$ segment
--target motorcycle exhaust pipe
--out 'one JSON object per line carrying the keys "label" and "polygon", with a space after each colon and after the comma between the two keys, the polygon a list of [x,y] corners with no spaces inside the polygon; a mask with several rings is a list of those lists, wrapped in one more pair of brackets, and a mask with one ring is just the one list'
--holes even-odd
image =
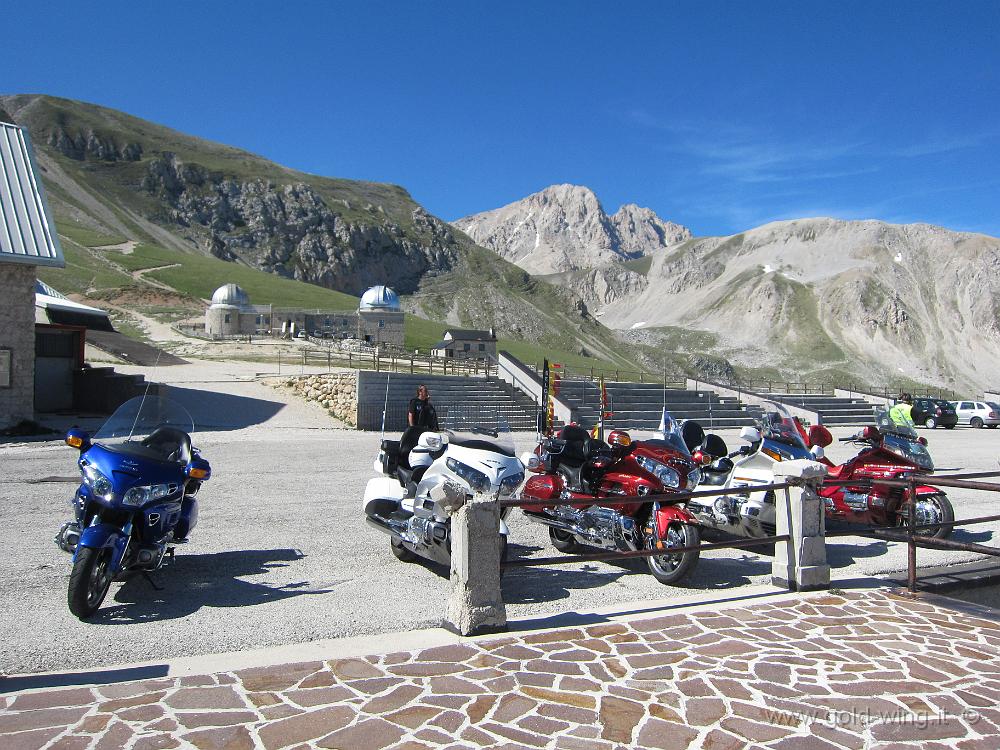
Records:
{"label": "motorcycle exhaust pipe", "polygon": [[366,515],[365,520],[372,527],[395,536],[403,536],[407,530],[406,524],[395,521],[376,515]]}
{"label": "motorcycle exhaust pipe", "polygon": [[79,543],[81,533],[78,525],[72,522],[67,522],[62,527],[54,540],[61,550],[68,553],[74,553]]}
{"label": "motorcycle exhaust pipe", "polygon": [[524,515],[545,525],[559,530],[581,535],[585,535],[585,532],[575,525],[571,523],[553,518],[545,514],[531,511],[522,510]]}

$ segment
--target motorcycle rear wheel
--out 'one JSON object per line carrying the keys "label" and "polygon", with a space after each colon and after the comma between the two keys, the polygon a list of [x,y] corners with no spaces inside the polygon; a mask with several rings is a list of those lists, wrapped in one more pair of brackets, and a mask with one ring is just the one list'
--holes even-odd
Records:
{"label": "motorcycle rear wheel", "polygon": [[405,546],[403,542],[395,537],[392,537],[390,541],[390,547],[393,554],[399,561],[408,563],[416,560],[418,555]]}
{"label": "motorcycle rear wheel", "polygon": [[564,553],[573,553],[578,551],[580,546],[575,537],[571,532],[566,531],[549,526],[549,535],[550,541],[555,549]]}
{"label": "motorcycle rear wheel", "polygon": [[[646,558],[650,572],[657,581],[665,585],[675,584],[689,574],[699,558],[700,550],[692,550],[687,552],[673,555],[651,556]],[[700,544],[700,536],[697,527],[687,524],[673,523],[668,527],[667,538],[662,541],[668,548],[694,546]]]}
{"label": "motorcycle rear wheel", "polygon": [[68,590],[68,605],[71,612],[81,620],[92,616],[101,605],[109,589],[113,577],[110,565],[112,550],[106,547],[101,549],[83,548],[78,551],[70,578]]}
{"label": "motorcycle rear wheel", "polygon": [[[950,500],[944,492],[932,495],[918,496],[917,502],[918,508],[916,522],[918,524],[942,522],[940,526],[915,532],[919,536],[928,536],[941,539],[947,538],[953,532],[954,510]],[[897,526],[905,528],[908,524],[908,505],[904,504],[899,509],[897,520]],[[932,511],[922,510],[918,507],[924,504],[929,504],[934,506]]]}

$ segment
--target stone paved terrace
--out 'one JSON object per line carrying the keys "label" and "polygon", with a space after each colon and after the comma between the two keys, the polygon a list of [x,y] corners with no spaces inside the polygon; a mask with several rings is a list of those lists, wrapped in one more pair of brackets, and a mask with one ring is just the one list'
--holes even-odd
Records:
{"label": "stone paved terrace", "polygon": [[927,596],[915,597],[879,590],[776,597],[714,609],[464,640],[420,650],[89,686],[12,690],[19,678],[0,680],[0,747],[10,750],[33,748],[342,748],[346,750],[393,748],[548,748],[562,750],[622,750],[626,748],[896,748],[1000,748],[1000,622],[993,611]]}

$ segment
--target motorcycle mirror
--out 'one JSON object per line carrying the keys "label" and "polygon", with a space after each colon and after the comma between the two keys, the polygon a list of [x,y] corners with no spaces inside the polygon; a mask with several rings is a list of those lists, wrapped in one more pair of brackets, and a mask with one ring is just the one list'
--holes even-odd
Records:
{"label": "motorcycle mirror", "polygon": [[520,460],[529,471],[534,471],[540,468],[542,464],[540,457],[536,454],[531,452],[524,452],[522,455]]}
{"label": "motorcycle mirror", "polygon": [[65,443],[70,446],[76,448],[82,452],[90,448],[91,443],[89,434],[82,430],[75,428],[71,428],[67,433],[65,439]]}
{"label": "motorcycle mirror", "polygon": [[741,429],[740,438],[751,443],[761,441],[760,431],[753,427],[746,426]]}
{"label": "motorcycle mirror", "polygon": [[830,431],[825,427],[821,425],[813,425],[810,429],[808,434],[810,445],[824,448],[830,445],[833,441],[833,437]]}
{"label": "motorcycle mirror", "polygon": [[699,422],[689,420],[684,422],[681,428],[681,432],[682,438],[689,451],[693,451],[701,445],[705,439],[705,433]]}
{"label": "motorcycle mirror", "polygon": [[818,460],[824,458],[825,454],[824,446],[819,445],[815,445],[811,451],[814,458]]}
{"label": "motorcycle mirror", "polygon": [[705,438],[702,451],[714,459],[728,455],[728,448],[725,442],[720,436],[713,434],[708,434]]}
{"label": "motorcycle mirror", "polygon": [[921,445],[926,446],[928,445],[928,441],[926,437],[922,436],[918,438],[918,441]]}
{"label": "motorcycle mirror", "polygon": [[193,458],[183,471],[188,478],[204,481],[210,478],[211,474],[210,464],[202,458]]}
{"label": "motorcycle mirror", "polygon": [[880,433],[877,427],[871,426],[866,426],[861,433],[861,440],[876,440],[880,437]]}

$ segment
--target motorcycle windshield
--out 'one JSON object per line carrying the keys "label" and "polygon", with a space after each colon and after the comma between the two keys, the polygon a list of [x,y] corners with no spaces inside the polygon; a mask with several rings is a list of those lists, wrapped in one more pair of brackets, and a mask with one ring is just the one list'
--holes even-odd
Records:
{"label": "motorcycle windshield", "polygon": [[889,415],[889,410],[885,408],[880,408],[875,410],[875,421],[878,428],[884,434],[894,434],[910,440],[917,440],[917,434],[915,430],[912,426],[894,422]]}
{"label": "motorcycle windshield", "polygon": [[182,406],[162,396],[135,397],[122,404],[93,436],[93,441],[112,448],[126,446],[131,443],[140,444],[159,429],[164,427],[171,428],[190,434],[194,429],[194,422],[189,412]]}
{"label": "motorcycle windshield", "polygon": [[763,405],[764,413],[762,418],[758,420],[758,427],[763,438],[791,447],[796,454],[801,453],[803,457],[809,455],[809,451],[803,440],[795,419],[784,405],[776,402],[765,402]]}
{"label": "motorcycle windshield", "polygon": [[448,429],[442,430],[443,434],[447,435],[449,444],[464,447],[496,452],[508,457],[516,457],[513,436],[508,423],[503,417],[497,416],[485,424],[463,424],[461,429]]}
{"label": "motorcycle windshield", "polygon": [[678,421],[671,416],[666,410],[664,410],[658,438],[644,442],[650,445],[665,444],[665,446],[677,451],[686,456],[690,456],[691,454],[683,438],[681,427]]}
{"label": "motorcycle windshield", "polygon": [[917,440],[909,438],[904,435],[896,433],[885,433],[883,437],[883,446],[894,453],[925,470],[934,471],[934,464],[927,448]]}

